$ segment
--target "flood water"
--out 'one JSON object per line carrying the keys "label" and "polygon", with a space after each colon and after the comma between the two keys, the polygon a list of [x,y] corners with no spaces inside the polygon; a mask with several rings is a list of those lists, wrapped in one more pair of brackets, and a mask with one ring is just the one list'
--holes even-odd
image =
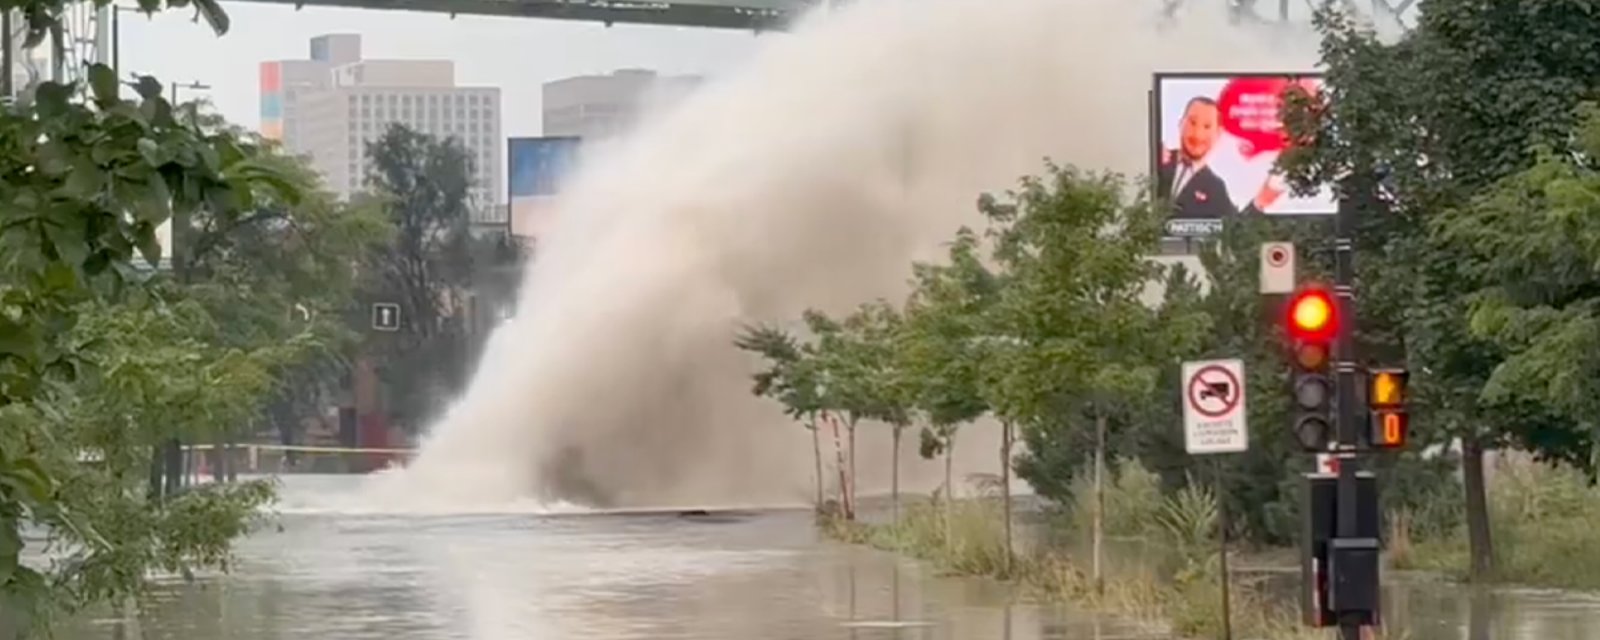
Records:
{"label": "flood water", "polygon": [[[1004,586],[981,580],[941,577],[912,560],[819,539],[806,511],[743,513],[715,517],[576,515],[404,516],[293,511],[278,516],[277,524],[239,543],[239,561],[230,575],[161,584],[154,603],[139,620],[85,620],[63,629],[66,640],[112,639],[183,640],[349,639],[598,640],[695,638],[708,640],[803,639],[982,639],[1153,638],[1161,636],[1057,607],[1016,603]],[[1569,594],[1512,590],[1477,592],[1449,584],[1395,585],[1386,618],[1412,640],[1479,639],[1554,640],[1600,639],[1600,599]],[[331,481],[285,478],[287,497],[314,484],[322,491]]]}

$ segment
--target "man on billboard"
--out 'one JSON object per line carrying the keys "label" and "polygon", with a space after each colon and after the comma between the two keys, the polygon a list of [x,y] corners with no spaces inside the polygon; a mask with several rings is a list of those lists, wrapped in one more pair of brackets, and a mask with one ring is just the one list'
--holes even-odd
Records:
{"label": "man on billboard", "polygon": [[1319,79],[1298,75],[1185,73],[1181,74],[1157,74],[1152,116],[1157,129],[1153,161],[1156,196],[1170,204],[1168,231],[1175,235],[1210,235],[1222,219],[1239,215],[1285,215],[1328,214],[1336,209],[1330,189],[1302,196],[1291,195],[1275,161],[1291,144],[1284,132],[1281,112],[1285,92],[1295,87],[1316,94]]}
{"label": "man on billboard", "polygon": [[1163,149],[1157,172],[1157,188],[1160,195],[1169,199],[1175,210],[1173,217],[1191,219],[1220,219],[1228,216],[1261,214],[1281,196],[1284,190],[1281,180],[1271,175],[1254,198],[1241,209],[1236,206],[1224,181],[1208,166],[1207,161],[1221,134],[1220,112],[1217,102],[1210,97],[1198,96],[1188,101],[1179,124],[1179,145],[1177,149]]}

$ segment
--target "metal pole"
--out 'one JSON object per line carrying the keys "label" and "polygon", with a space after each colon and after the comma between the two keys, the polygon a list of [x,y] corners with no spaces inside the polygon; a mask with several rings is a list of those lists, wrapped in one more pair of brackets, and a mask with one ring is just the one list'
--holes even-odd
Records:
{"label": "metal pole", "polygon": [[117,85],[117,90],[120,98],[121,77],[120,68],[120,14],[123,10],[118,6],[114,4],[109,7],[111,16],[112,62],[112,66],[115,76],[119,81]]}
{"label": "metal pole", "polygon": [[5,100],[10,100],[15,96],[14,77],[14,64],[13,51],[14,47],[12,21],[13,9],[0,10],[0,38],[0,47],[3,47],[3,53],[0,53],[0,66],[4,66],[3,77],[0,77],[0,92]]}
{"label": "metal pole", "polygon": [[1228,503],[1224,489],[1222,461],[1219,457],[1214,468],[1214,483],[1219,515],[1218,533],[1220,558],[1222,622],[1223,640],[1232,640],[1230,594],[1231,588],[1230,573],[1228,561],[1228,537],[1230,526]]}
{"label": "metal pole", "polygon": [[[1348,201],[1341,201],[1335,216],[1335,289],[1339,321],[1335,343],[1336,397],[1337,428],[1339,449],[1350,452],[1355,451],[1360,438],[1357,405],[1358,378],[1356,374],[1354,268],[1353,238],[1355,210]],[[1354,538],[1358,536],[1357,515],[1357,475],[1360,459],[1352,455],[1340,461],[1336,490],[1336,538]],[[1345,640],[1360,640],[1360,615],[1345,613],[1339,617],[1340,636]]]}

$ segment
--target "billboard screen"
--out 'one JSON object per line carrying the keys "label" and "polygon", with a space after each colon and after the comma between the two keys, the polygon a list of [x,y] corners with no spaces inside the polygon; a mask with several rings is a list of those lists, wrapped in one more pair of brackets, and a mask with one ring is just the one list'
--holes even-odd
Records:
{"label": "billboard screen", "polygon": [[282,106],[282,65],[278,62],[264,62],[259,65],[260,127],[263,137],[274,140],[283,140]]}
{"label": "billboard screen", "polygon": [[1315,74],[1240,74],[1186,73],[1182,74],[1156,74],[1151,102],[1152,174],[1157,198],[1170,202],[1173,208],[1166,226],[1169,236],[1207,235],[1220,229],[1222,218],[1238,215],[1325,215],[1334,213],[1336,205],[1331,189],[1324,187],[1313,195],[1293,196],[1276,168],[1277,158],[1289,144],[1279,111],[1289,88],[1294,84],[1314,93],[1321,89],[1321,78]]}
{"label": "billboard screen", "polygon": [[564,181],[577,164],[581,140],[575,137],[535,137],[531,138],[512,138],[507,142],[510,232],[514,236],[524,238],[537,238],[550,227],[555,217],[554,201]]}

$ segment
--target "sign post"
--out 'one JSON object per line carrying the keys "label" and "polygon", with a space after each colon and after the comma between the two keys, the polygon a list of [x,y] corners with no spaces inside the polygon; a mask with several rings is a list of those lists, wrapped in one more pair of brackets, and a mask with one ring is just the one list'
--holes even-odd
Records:
{"label": "sign post", "polygon": [[[1245,452],[1249,446],[1247,416],[1245,376],[1243,362],[1238,359],[1184,362],[1181,377],[1184,396],[1185,443],[1187,452],[1192,455],[1202,455]],[[1221,604],[1223,612],[1223,638],[1231,640],[1230,580],[1227,551],[1229,522],[1220,463],[1215,468],[1213,480],[1219,507],[1219,539],[1221,570]]]}

